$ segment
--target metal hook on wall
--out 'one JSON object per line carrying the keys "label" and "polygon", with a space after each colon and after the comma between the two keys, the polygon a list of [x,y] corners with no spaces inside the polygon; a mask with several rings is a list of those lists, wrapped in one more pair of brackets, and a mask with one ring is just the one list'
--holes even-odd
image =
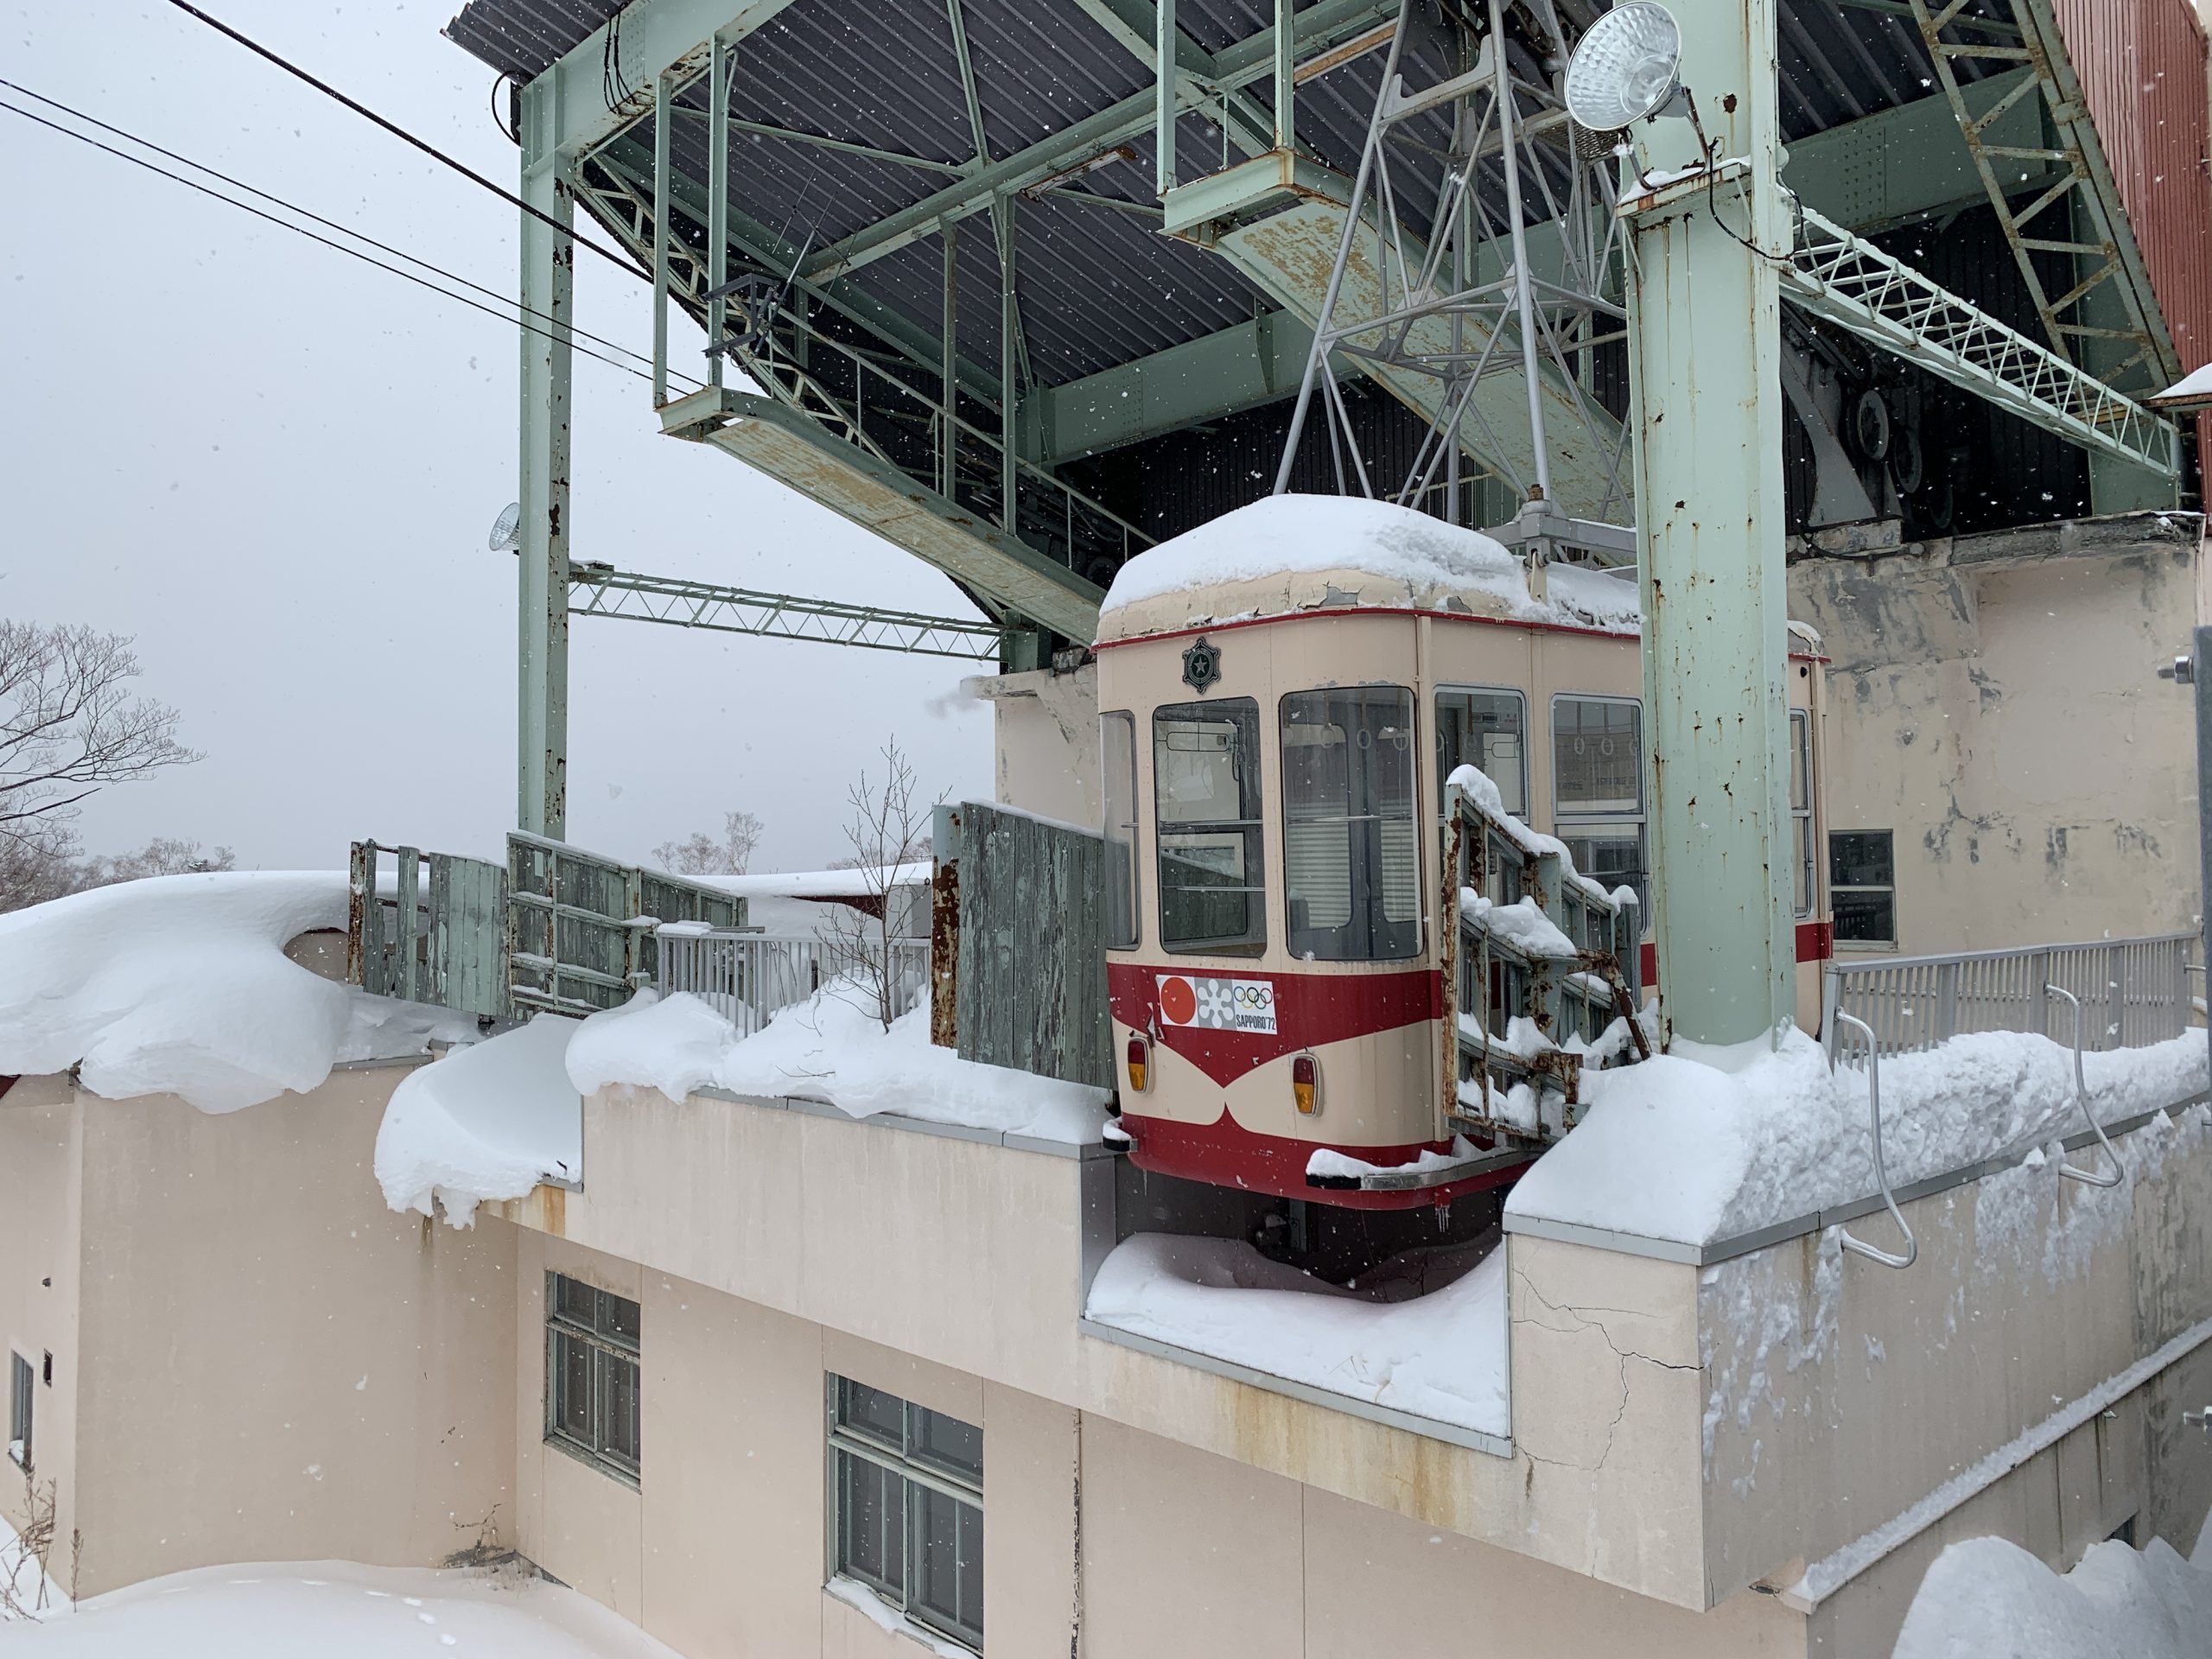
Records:
{"label": "metal hook on wall", "polygon": [[2060,1175],[2101,1188],[2110,1188],[2121,1184],[2126,1172],[2106,1132],[2092,1111],[2085,1079],[2082,1030],[2082,1008],[2078,996],[2063,988],[2047,982],[2044,988],[2047,998],[2063,998],[2073,1009],[2072,1048],[2077,1099],[2082,1114],[2111,1164],[2112,1173],[2101,1175],[2069,1164],[2062,1159],[2059,1165]]}
{"label": "metal hook on wall", "polygon": [[1841,1248],[1895,1269],[1909,1268],[1917,1258],[1917,1240],[1900,1211],[1887,1178],[1884,1157],[1878,1089],[1878,1046],[1872,1029],[1864,1021],[1839,1009],[1832,1016],[1838,1023],[1854,1028],[1864,1038],[1867,1056],[1874,1174],[1883,1201],[1905,1242],[1904,1254],[1888,1252],[1857,1238],[1847,1229],[1841,1230]]}

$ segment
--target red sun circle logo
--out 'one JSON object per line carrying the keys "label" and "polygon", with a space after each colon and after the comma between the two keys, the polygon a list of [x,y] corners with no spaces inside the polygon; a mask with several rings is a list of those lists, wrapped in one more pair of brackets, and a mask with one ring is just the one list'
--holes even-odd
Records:
{"label": "red sun circle logo", "polygon": [[1161,1014],[1168,1023],[1179,1025],[1187,1024],[1197,1012],[1197,1001],[1194,990],[1188,980],[1181,977],[1170,977],[1160,981],[1159,995]]}

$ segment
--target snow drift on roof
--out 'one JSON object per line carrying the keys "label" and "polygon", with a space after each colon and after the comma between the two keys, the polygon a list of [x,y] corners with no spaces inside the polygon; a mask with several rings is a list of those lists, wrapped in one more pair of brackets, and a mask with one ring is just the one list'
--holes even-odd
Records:
{"label": "snow drift on roof", "polygon": [[82,1086],[110,1099],[173,1092],[206,1112],[227,1112],[321,1084],[335,1060],[413,1053],[454,1018],[370,997],[321,977],[283,956],[284,944],[304,931],[346,926],[348,877],[342,872],[225,872],[154,877],[91,890],[0,917],[0,1075],[50,1075],[79,1065]]}
{"label": "snow drift on roof", "polygon": [[[1830,1071],[1820,1046],[1791,1027],[1777,1051],[1713,1050],[1678,1040],[1672,1052],[1630,1066],[1582,1074],[1587,1116],[1519,1180],[1506,1204],[1509,1216],[1578,1224],[1699,1246],[1875,1194],[1866,1074],[1849,1065]],[[1885,1058],[1879,1066],[1885,1163],[1893,1188],[1997,1158],[2013,1158],[2085,1128],[2076,1102],[2071,1051],[2037,1034],[1989,1033],[1961,1036],[1924,1052]],[[2085,1055],[2083,1065],[2094,1109],[2106,1123],[2183,1102],[2207,1088],[2207,1043],[2201,1029],[2154,1046]]]}
{"label": "snow drift on roof", "polygon": [[565,1054],[579,1021],[541,1013],[527,1024],[452,1052],[402,1079],[387,1105],[376,1142],[374,1170],[389,1208],[431,1215],[434,1198],[454,1226],[470,1226],[477,1203],[522,1198],[545,1179],[575,1184],[582,1179],[582,1102],[565,1070]]}
{"label": "snow drift on roof", "polygon": [[1351,571],[1402,584],[1407,593],[1388,598],[1370,590],[1360,594],[1365,603],[1406,602],[1439,591],[1483,596],[1515,620],[1633,630],[1639,619],[1634,581],[1572,567],[1554,566],[1548,569],[1548,597],[1532,598],[1522,558],[1491,537],[1389,503],[1354,497],[1286,495],[1262,498],[1139,554],[1120,569],[1102,607],[1102,615],[1175,594],[1292,575]]}
{"label": "snow drift on roof", "polygon": [[588,1094],[613,1083],[652,1087],[675,1101],[709,1086],[742,1095],[819,1100],[858,1118],[879,1113],[1076,1143],[1096,1142],[1103,1127],[1106,1090],[967,1060],[930,1042],[927,1002],[883,1028],[851,982],[840,981],[776,1014],[760,1032],[744,1039],[706,1002],[685,992],[658,1001],[648,990],[624,1007],[589,1017],[569,1046],[567,1072],[575,1088]]}
{"label": "snow drift on roof", "polygon": [[1242,1240],[1141,1233],[1118,1245],[1097,1271],[1084,1313],[1095,1322],[1301,1383],[1503,1438],[1508,1434],[1505,1249],[1496,1247],[1472,1268],[1443,1287],[1395,1302],[1325,1281],[1263,1255]]}

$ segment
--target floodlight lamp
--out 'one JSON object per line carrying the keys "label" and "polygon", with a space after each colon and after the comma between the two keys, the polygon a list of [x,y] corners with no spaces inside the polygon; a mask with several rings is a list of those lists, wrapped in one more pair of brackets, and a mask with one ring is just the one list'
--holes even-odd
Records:
{"label": "floodlight lamp", "polygon": [[1687,106],[1679,77],[1681,46],[1680,29],[1670,10],[1654,0],[1631,0],[1600,15],[1576,44],[1566,74],[1564,94],[1570,117],[1582,127],[1596,132],[1614,132],[1658,115],[1683,113]]}
{"label": "floodlight lamp", "polygon": [[492,529],[488,543],[491,551],[512,550],[519,546],[518,529],[521,512],[520,503],[512,503],[499,514]]}

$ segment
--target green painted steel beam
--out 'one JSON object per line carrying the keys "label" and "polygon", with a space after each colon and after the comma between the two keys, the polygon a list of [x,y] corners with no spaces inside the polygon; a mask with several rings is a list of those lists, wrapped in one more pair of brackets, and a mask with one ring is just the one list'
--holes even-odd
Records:
{"label": "green painted steel beam", "polygon": [[[938,232],[943,226],[988,208],[995,194],[1023,191],[1150,129],[1156,120],[1154,92],[1146,89],[1070,124],[1051,137],[1013,154],[836,242],[807,262],[804,273],[814,282],[846,273]],[[1177,107],[1184,111],[1202,110],[1219,88],[1235,92],[1273,73],[1274,29],[1270,27],[1214,56],[1218,74],[1212,88],[1193,83],[1178,89]],[[1321,46],[1395,14],[1395,7],[1363,0],[1357,4],[1327,0],[1297,15],[1299,46]]]}
{"label": "green painted steel beam", "polygon": [[[1769,1040],[1793,1016],[1795,962],[1787,761],[1787,654],[1779,270],[1791,251],[1791,229],[1778,179],[1777,0],[1672,0],[1683,41],[1681,80],[1694,92],[1716,156],[1745,159],[1709,195],[1703,177],[1662,189],[1632,205],[1630,315],[1648,764],[1647,801],[1661,995],[1672,1033],[1709,1045]],[[1699,137],[1687,120],[1661,119],[1637,130],[1644,175],[1687,171],[1703,158]]]}
{"label": "green painted steel beam", "polygon": [[994,663],[1000,658],[1006,630],[987,620],[966,620],[746,589],[734,586],[621,571],[604,563],[575,563],[569,569],[569,615],[613,617],[714,632],[791,639]]}
{"label": "green painted steel beam", "polygon": [[1024,426],[1026,449],[1045,466],[1116,448],[1294,394],[1313,338],[1311,327],[1284,311],[1276,311],[1096,374],[1041,391]]}
{"label": "green painted steel beam", "polygon": [[[715,37],[732,44],[773,20],[791,0],[632,0],[530,84],[546,112],[545,142],[552,152],[573,157],[598,145],[652,111],[654,78],[665,73],[686,77],[706,67]],[[606,98],[610,62],[633,92],[610,106]],[[615,31],[614,52],[609,52],[609,30]]]}
{"label": "green painted steel beam", "polygon": [[[1782,181],[1808,207],[1853,232],[1867,235],[1986,200],[1985,191],[1948,99],[1932,95],[1826,130],[1789,145]],[[2032,148],[2041,138],[2039,100],[2028,99],[2016,102],[1984,130],[1992,143]],[[1969,84],[1964,91],[1967,107],[1977,117],[1994,107],[2034,73],[2024,67]],[[2019,185],[2022,191],[2035,189],[2046,172],[2038,168]]]}
{"label": "green painted steel beam", "polygon": [[[856,446],[839,441],[825,427],[774,399],[725,388],[709,388],[671,403],[660,411],[664,432],[717,447],[944,572],[985,603],[1078,642],[1094,639],[1103,590],[978,514]],[[1124,556],[1141,550],[1133,541]]]}

